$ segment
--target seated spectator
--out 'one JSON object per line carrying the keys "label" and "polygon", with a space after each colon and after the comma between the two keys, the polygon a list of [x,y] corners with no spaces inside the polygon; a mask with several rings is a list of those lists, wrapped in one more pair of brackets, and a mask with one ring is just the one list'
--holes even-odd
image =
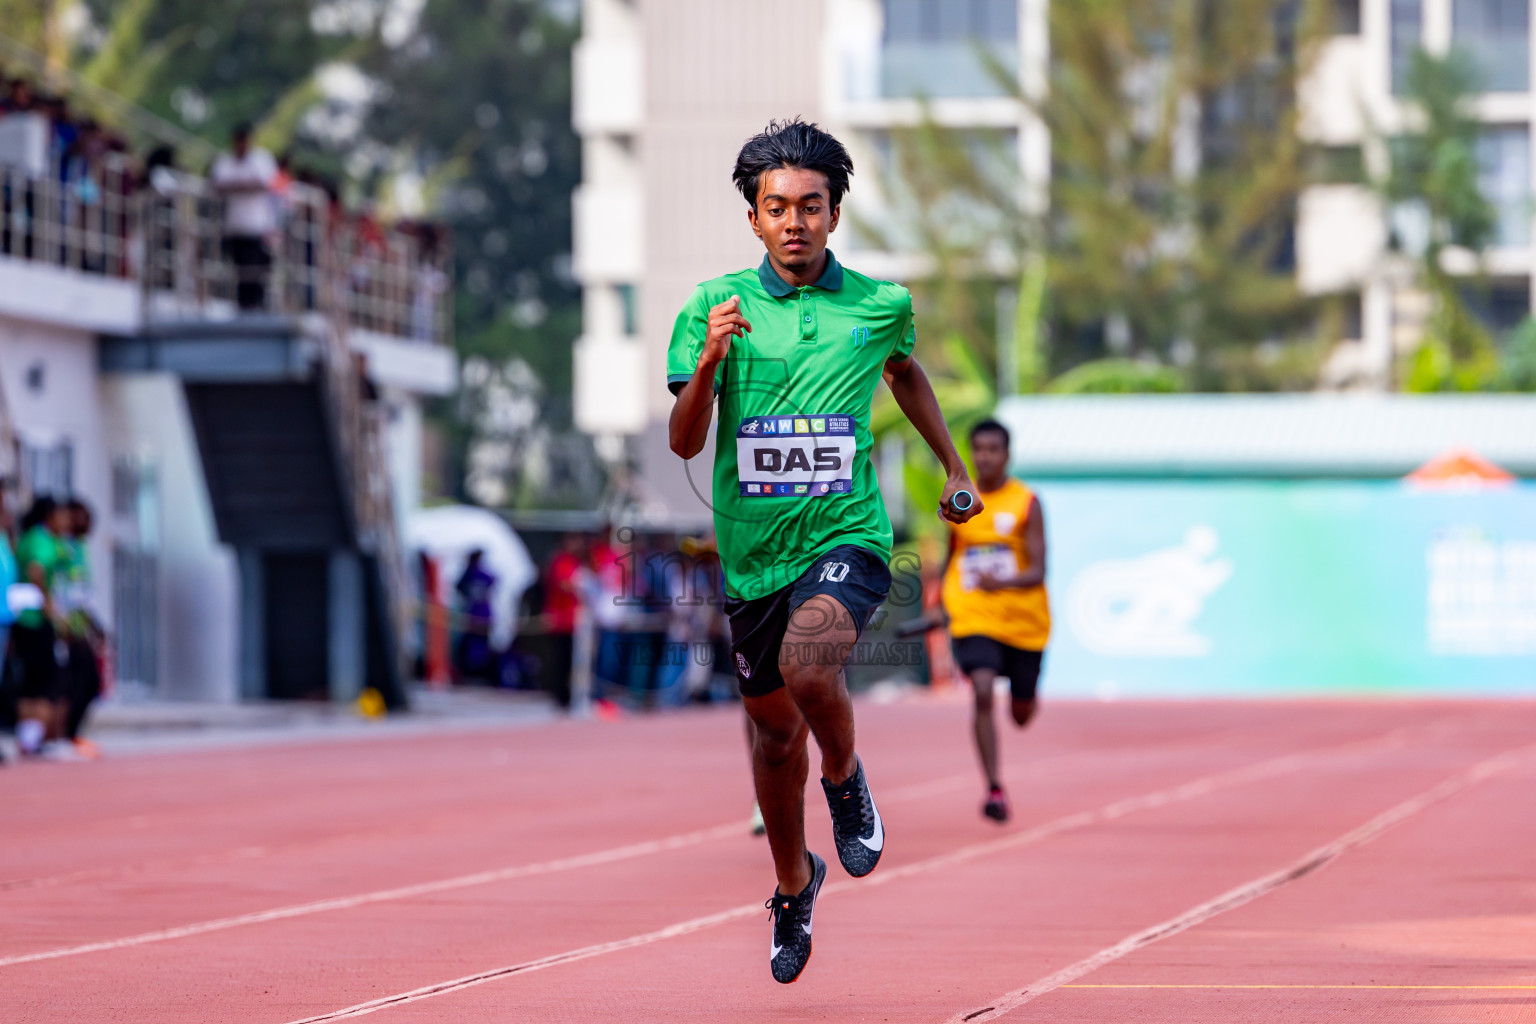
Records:
{"label": "seated spectator", "polygon": [[440,227],[424,223],[415,227],[419,239],[412,305],[411,335],[416,341],[429,342],[437,340],[438,327],[437,322],[439,304],[449,285],[449,278],[440,265]]}
{"label": "seated spectator", "polygon": [[484,565],[484,551],[477,548],[469,553],[467,564],[456,584],[456,590],[460,599],[461,631],[455,654],[455,669],[460,682],[477,681],[493,685],[495,664],[490,639],[492,620],[491,595],[497,579]]}
{"label": "seated spectator", "polygon": [[161,145],[150,151],[145,160],[142,179],[143,186],[150,188],[159,193],[168,195],[174,192],[181,183],[182,175],[178,170],[176,153],[171,146]]}
{"label": "seated spectator", "polygon": [[12,638],[21,676],[21,684],[16,737],[22,754],[35,756],[45,753],[45,745],[61,736],[64,706],[61,677],[56,649],[63,618],[56,596],[65,568],[65,553],[60,541],[73,525],[67,507],[46,496],[39,496],[23,520],[16,555],[22,579],[36,586],[42,597],[41,606],[21,611],[13,628]]}
{"label": "seated spectator", "polygon": [[233,130],[230,151],[219,155],[210,172],[211,185],[225,198],[224,243],[226,255],[234,266],[237,304],[242,311],[265,309],[267,280],[272,260],[271,241],[278,227],[271,191],[278,172],[276,161],[269,152],[251,144],[252,126],[243,122]]}
{"label": "seated spectator", "polygon": [[108,135],[95,120],[89,118],[80,123],[76,137],[63,156],[63,179],[73,198],[88,204],[100,203],[102,190],[100,178],[110,151],[110,141]]}
{"label": "seated spectator", "polygon": [[93,760],[99,756],[96,746],[81,735],[88,709],[102,692],[101,661],[104,655],[106,635],[92,607],[91,578],[87,545],[93,522],[90,508],[77,498],[67,502],[69,530],[60,540],[64,554],[63,581],[58,588],[58,603],[64,619],[67,660],[60,670],[64,674],[62,739],[71,744],[78,755]]}
{"label": "seated spectator", "polygon": [[50,145],[50,163],[60,183],[67,180],[68,155],[72,150],[79,136],[79,128],[71,117],[66,100],[56,96],[47,96],[40,99],[38,109],[49,118],[52,134]]}
{"label": "seated spectator", "polygon": [[544,619],[549,638],[549,661],[547,666],[545,684],[548,691],[561,709],[569,709],[571,701],[571,682],[574,665],[574,636],[582,602],[582,590],[587,569],[584,563],[584,539],[578,533],[567,533],[562,539],[560,547],[547,566],[544,583],[545,589]]}

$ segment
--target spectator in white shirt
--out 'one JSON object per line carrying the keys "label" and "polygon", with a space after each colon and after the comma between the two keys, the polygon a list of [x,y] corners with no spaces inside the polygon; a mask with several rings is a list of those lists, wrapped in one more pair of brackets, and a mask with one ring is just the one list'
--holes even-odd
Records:
{"label": "spectator in white shirt", "polygon": [[252,129],[249,124],[240,124],[233,130],[231,151],[220,154],[213,164],[210,176],[213,186],[225,198],[224,249],[235,269],[237,304],[242,311],[265,308],[267,278],[272,260],[270,241],[279,228],[271,189],[278,172],[277,162],[268,151],[250,145]]}

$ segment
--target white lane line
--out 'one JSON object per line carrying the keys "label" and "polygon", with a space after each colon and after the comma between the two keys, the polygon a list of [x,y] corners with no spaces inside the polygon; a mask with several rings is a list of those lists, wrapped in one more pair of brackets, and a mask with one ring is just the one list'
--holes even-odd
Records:
{"label": "white lane line", "polygon": [[[539,863],[510,867],[342,897],[335,897],[146,932],[114,939],[0,957],[0,968],[147,945],[258,924],[291,919],[522,878],[590,867],[681,849],[742,834],[746,829],[739,823],[729,823],[707,829]],[[972,776],[959,774],[901,787],[880,797],[885,802],[919,798],[961,788]],[[1438,733],[1452,727],[1450,723],[1438,723],[1429,727],[1403,727],[1378,738],[1353,741],[1324,751],[1343,752],[1356,747],[1380,744],[1400,745],[1413,732]],[[1307,758],[1322,752],[1293,754],[1264,764],[1280,765],[1295,757]],[[1029,774],[1037,774],[1042,766],[1036,764]]]}
{"label": "white lane line", "polygon": [[[1282,775],[1296,770],[1312,760],[1345,754],[1401,748],[1407,729],[1400,729],[1376,738],[1353,741],[1335,747],[1287,755],[1224,772],[1204,776],[1177,786],[1113,802],[1095,810],[1074,813],[1002,838],[972,844],[938,856],[881,871],[864,879],[843,881],[824,886],[821,897],[908,878],[1007,849],[1031,845],[1058,834],[1114,820],[1136,811],[1153,809],[1196,798],[1227,787]],[[380,998],[290,1023],[314,1024],[371,1014],[385,1009],[459,991],[496,980],[664,941],[764,912],[762,903],[754,902],[672,924],[661,929],[496,968]]]}
{"label": "white lane line", "polygon": [[314,901],[201,922],[114,939],[0,958],[0,967],[4,967],[144,945],[252,925],[428,895],[509,880],[602,865],[658,853],[673,851],[718,839],[745,834],[745,824],[735,823],[560,859],[515,866],[371,892]]}
{"label": "white lane line", "polygon": [[982,1008],[949,1016],[944,1024],[980,1024],[997,1019],[1023,1005],[1146,946],[1172,936],[1257,899],[1292,882],[1312,874],[1350,850],[1366,844],[1407,819],[1496,774],[1508,770],[1536,749],[1529,745],[1489,758],[1380,814],[1346,834],[1311,851],[1288,866],[1248,882],[1129,937],[1078,962],[1019,989],[1001,995]]}
{"label": "white lane line", "polygon": [[[413,898],[494,883],[597,866],[674,851],[717,840],[743,836],[748,832],[745,823],[739,821],[701,830],[553,860],[498,869],[342,897],[329,898],[136,934],[120,938],[0,957],[0,968],[151,944],[253,925]],[[895,801],[916,798],[957,788],[971,777],[955,775],[901,787],[884,799]]]}

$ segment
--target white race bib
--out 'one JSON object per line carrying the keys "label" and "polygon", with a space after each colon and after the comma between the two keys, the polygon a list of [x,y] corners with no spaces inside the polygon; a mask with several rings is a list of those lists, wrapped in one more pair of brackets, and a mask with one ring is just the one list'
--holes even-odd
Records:
{"label": "white race bib", "polygon": [[959,569],[961,589],[966,591],[975,590],[983,574],[997,577],[1011,577],[1019,572],[1014,550],[1006,545],[982,545],[965,549],[961,556]]}
{"label": "white race bib", "polygon": [[737,435],[738,476],[741,496],[815,496],[852,493],[853,462],[856,454],[855,420],[849,415],[805,415],[748,417],[741,422]]}

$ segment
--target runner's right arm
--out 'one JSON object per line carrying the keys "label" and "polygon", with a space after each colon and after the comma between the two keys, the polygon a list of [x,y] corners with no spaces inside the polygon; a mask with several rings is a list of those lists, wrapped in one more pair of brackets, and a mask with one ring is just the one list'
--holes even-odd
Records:
{"label": "runner's right arm", "polygon": [[669,443],[672,451],[684,459],[690,459],[702,450],[706,442],[712,417],[717,369],[729,353],[732,338],[750,333],[752,325],[739,313],[739,296],[733,296],[727,301],[713,307],[709,313],[706,338],[700,357],[691,377],[678,392],[669,422]]}

